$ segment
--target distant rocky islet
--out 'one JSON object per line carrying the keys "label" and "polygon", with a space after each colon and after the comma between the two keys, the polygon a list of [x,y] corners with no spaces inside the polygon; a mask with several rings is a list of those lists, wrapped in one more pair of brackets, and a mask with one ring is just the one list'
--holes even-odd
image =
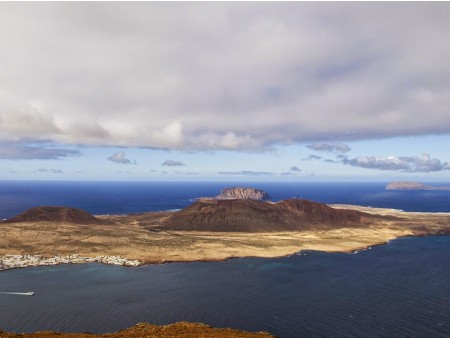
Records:
{"label": "distant rocky islet", "polygon": [[386,190],[450,190],[450,186],[433,186],[418,182],[412,181],[396,181],[394,182],[387,183]]}
{"label": "distant rocky islet", "polygon": [[262,190],[248,187],[234,187],[230,188],[226,188],[222,189],[219,195],[215,197],[201,197],[196,199],[199,200],[206,199],[211,200],[229,200],[233,199],[250,200],[271,200],[272,197],[266,192]]}

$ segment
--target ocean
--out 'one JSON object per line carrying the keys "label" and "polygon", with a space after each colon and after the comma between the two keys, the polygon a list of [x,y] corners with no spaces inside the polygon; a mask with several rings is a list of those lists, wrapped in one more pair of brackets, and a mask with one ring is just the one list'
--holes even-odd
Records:
{"label": "ocean", "polygon": [[[133,268],[96,264],[66,265],[9,270],[0,272],[0,291],[35,291],[35,296],[0,295],[0,330],[19,332],[50,330],[69,332],[112,332],[145,321],[157,324],[166,324],[184,320],[253,331],[265,330],[281,337],[450,337],[450,235],[403,238],[353,254],[314,252],[303,252],[287,257],[273,259],[259,258],[241,258],[223,262],[174,263]],[[217,195],[222,188],[245,185],[241,182],[4,182],[0,183],[0,218],[7,218],[36,205],[62,205],[80,208],[95,214],[118,214],[179,209],[191,203],[195,197]],[[265,190],[276,200],[292,197],[301,197],[325,203],[339,203],[391,208],[414,211],[450,212],[450,191],[386,191],[384,183],[267,183],[244,184]]]}
{"label": "ocean", "polygon": [[0,218],[9,218],[29,208],[37,206],[68,206],[82,209],[94,214],[123,214],[178,209],[188,206],[195,198],[217,196],[222,188],[237,186],[249,186],[267,191],[274,201],[295,197],[300,197],[323,203],[334,203],[393,208],[408,211],[437,212],[450,212],[450,191],[389,191],[385,190],[386,183],[341,183],[291,182],[253,182],[249,183],[237,182],[98,182],[0,181]]}

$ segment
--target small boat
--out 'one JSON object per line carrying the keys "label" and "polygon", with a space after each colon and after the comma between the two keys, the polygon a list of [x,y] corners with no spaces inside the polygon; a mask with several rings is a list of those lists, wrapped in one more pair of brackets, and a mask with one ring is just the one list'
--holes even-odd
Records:
{"label": "small boat", "polygon": [[31,296],[35,295],[34,294],[34,292],[25,292],[24,295]]}

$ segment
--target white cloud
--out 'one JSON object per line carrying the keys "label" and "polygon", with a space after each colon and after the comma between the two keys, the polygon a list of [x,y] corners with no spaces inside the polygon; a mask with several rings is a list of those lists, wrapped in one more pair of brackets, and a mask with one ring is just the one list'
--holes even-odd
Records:
{"label": "white cloud", "polygon": [[448,163],[435,158],[431,158],[429,154],[423,154],[422,157],[413,156],[387,157],[360,156],[353,159],[344,158],[342,163],[352,166],[373,169],[409,172],[423,172],[425,173],[446,170],[450,170],[450,167]]}
{"label": "white cloud", "polygon": [[130,160],[125,157],[125,153],[123,152],[117,152],[106,158],[110,161],[119,164],[136,164],[136,162]]}
{"label": "white cloud", "polygon": [[0,141],[15,141],[25,138],[71,144],[128,146],[196,150],[235,149],[242,150],[265,149],[273,145],[330,140],[346,141],[408,135],[450,133],[450,47],[448,43],[450,3],[159,3],[155,2],[133,3],[17,3],[5,2],[0,4],[0,40],[2,44],[0,90]]}

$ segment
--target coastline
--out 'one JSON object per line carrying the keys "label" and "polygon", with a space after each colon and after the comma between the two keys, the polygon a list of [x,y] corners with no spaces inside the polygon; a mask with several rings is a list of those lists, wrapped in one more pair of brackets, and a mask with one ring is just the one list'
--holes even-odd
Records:
{"label": "coastline", "polygon": [[[23,254],[6,254],[0,255],[0,272],[12,269],[42,266],[54,266],[62,264],[72,264],[95,263],[128,267],[137,267],[152,264],[203,262],[215,262],[226,261],[231,259],[248,257],[277,258],[297,254],[303,251],[319,251],[333,253],[352,253],[364,250],[374,246],[387,244],[390,241],[402,237],[411,236],[410,233],[395,234],[391,233],[379,240],[367,241],[363,242],[363,238],[368,234],[361,234],[361,240],[345,238],[345,242],[337,241],[329,242],[328,238],[332,238],[344,231],[351,231],[355,229],[339,229],[339,232],[333,231],[327,231],[327,234],[305,233],[267,233],[263,234],[267,240],[281,236],[292,239],[297,238],[297,240],[304,242],[298,246],[284,246],[277,242],[277,247],[262,251],[255,248],[251,249],[248,248],[240,250],[223,250],[214,254],[209,253],[206,251],[202,254],[198,252],[182,257],[155,255],[148,259],[141,260],[116,256],[101,256],[91,257],[81,256],[77,254],[69,255],[59,255],[55,254],[50,257],[39,255]],[[242,239],[242,234],[238,234],[232,233],[231,236],[235,235]],[[203,237],[209,235],[202,233]]]}
{"label": "coastline", "polygon": [[359,228],[340,228],[325,230],[312,230],[296,232],[257,232],[251,233],[237,232],[172,231],[158,229],[158,221],[171,213],[167,212],[151,213],[136,215],[103,215],[101,219],[112,220],[115,224],[93,225],[56,224],[48,222],[37,223],[31,222],[15,223],[14,227],[0,223],[0,270],[33,266],[45,266],[61,264],[75,264],[95,262],[127,266],[136,266],[174,262],[221,261],[242,257],[262,257],[271,258],[287,256],[308,250],[331,252],[353,252],[384,244],[399,237],[429,235],[450,233],[450,213],[433,213],[405,212],[399,210],[346,205],[330,205],[334,208],[352,209],[376,215],[393,216],[388,219],[381,219],[374,224]]}
{"label": "coastline", "polygon": [[93,263],[95,262],[110,265],[118,265],[130,267],[134,267],[141,266],[143,263],[137,260],[130,260],[117,256],[105,256],[87,257],[79,256],[78,254],[63,256],[59,255],[55,255],[51,257],[47,257],[40,255],[10,255],[6,255],[0,256],[0,271],[3,271],[11,269],[41,266],[52,266],[62,264],[74,264]]}

